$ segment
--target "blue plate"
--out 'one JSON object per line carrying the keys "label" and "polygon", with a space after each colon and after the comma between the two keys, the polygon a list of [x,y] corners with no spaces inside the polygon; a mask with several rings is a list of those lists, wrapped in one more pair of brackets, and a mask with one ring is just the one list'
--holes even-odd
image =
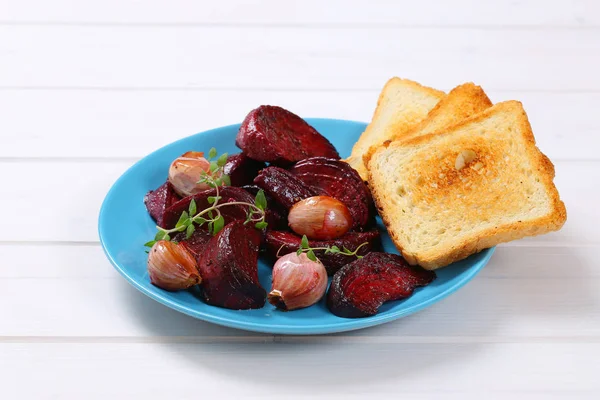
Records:
{"label": "blue plate", "polygon": [[[146,272],[147,255],[143,244],[155,236],[155,225],[146,211],[142,198],[149,190],[157,188],[165,181],[169,166],[173,159],[190,150],[205,151],[215,146],[219,152],[239,153],[234,143],[239,128],[238,124],[215,129],[194,135],[166,146],[143,158],[122,175],[108,192],[101,209],[99,219],[99,234],[104,251],[111,262],[123,277],[140,291],[159,302],[178,311],[203,320],[230,327],[274,334],[321,334],[353,330],[385,323],[416,312],[439,301],[459,289],[476,275],[490,259],[494,249],[487,249],[464,260],[437,271],[438,278],[430,285],[416,290],[413,296],[405,300],[390,302],[382,306],[380,313],[374,316],[360,319],[348,319],[337,317],[328,311],[324,300],[309,308],[288,312],[280,312],[267,303],[263,309],[237,311],[206,305],[189,291],[170,293],[152,285]],[[365,123],[330,119],[306,119],[312,125],[335,145],[341,156],[349,155],[353,144],[366,127]],[[260,282],[266,289],[270,288],[271,266],[261,261],[258,266]],[[398,253],[384,228],[380,223],[385,251]]]}

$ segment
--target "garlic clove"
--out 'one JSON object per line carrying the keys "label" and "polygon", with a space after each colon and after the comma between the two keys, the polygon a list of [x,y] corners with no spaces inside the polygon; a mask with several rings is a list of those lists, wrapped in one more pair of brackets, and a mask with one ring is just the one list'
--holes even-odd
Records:
{"label": "garlic clove", "polygon": [[189,152],[180,157],[179,157],[173,161],[169,169],[168,176],[169,182],[173,185],[174,189],[180,196],[185,197],[210,188],[208,184],[204,183],[200,184],[198,183],[203,173],[210,171],[210,163],[203,157],[186,157],[185,155],[192,153],[201,154],[197,152]]}
{"label": "garlic clove", "polygon": [[353,219],[347,206],[337,199],[327,196],[313,196],[294,204],[290,210],[288,216],[288,223],[291,229],[296,233],[300,235],[306,235],[309,239],[324,240],[334,239],[342,236],[349,231],[353,223]]}
{"label": "garlic clove", "polygon": [[201,278],[198,272],[196,262],[193,256],[182,246],[173,242],[163,240],[155,242],[149,253],[147,265],[149,275],[152,284],[163,289],[171,291],[183,290],[200,283]]}
{"label": "garlic clove", "polygon": [[290,253],[280,258],[275,264],[273,270],[272,289],[267,298],[269,302],[276,307],[283,310],[293,310],[308,307],[316,303],[324,296],[327,286],[327,273],[323,264],[319,261],[311,261],[304,252],[299,256],[295,253]]}

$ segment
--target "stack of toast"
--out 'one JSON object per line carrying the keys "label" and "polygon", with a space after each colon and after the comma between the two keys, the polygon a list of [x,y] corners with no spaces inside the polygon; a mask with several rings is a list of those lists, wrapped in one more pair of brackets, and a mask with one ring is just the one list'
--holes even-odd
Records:
{"label": "stack of toast", "polygon": [[447,94],[406,79],[392,78],[385,86],[381,94],[372,120],[353,148],[351,156],[346,160],[368,183],[381,216],[394,243],[407,261],[431,269],[442,267],[500,243],[560,229],[566,220],[566,209],[553,182],[555,167],[537,147],[527,116],[520,101],[507,101],[494,105],[480,87],[470,83],[458,86]]}

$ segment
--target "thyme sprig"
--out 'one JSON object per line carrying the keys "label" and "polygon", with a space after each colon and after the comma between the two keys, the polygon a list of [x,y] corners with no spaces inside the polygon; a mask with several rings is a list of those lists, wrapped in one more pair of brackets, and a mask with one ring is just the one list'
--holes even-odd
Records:
{"label": "thyme sprig", "polygon": [[[300,248],[295,252],[299,257],[302,253],[306,253],[308,258],[312,261],[317,261],[318,259],[314,251],[320,250],[324,250],[324,254],[338,254],[348,256],[355,256],[359,259],[364,257],[357,254],[360,249],[368,244],[368,242],[365,242],[360,245],[353,251],[344,246],[341,250],[338,246],[314,247],[310,247],[308,237],[305,235],[302,236]],[[282,245],[279,249],[277,253],[277,257],[280,257],[280,252],[285,245]]]}
{"label": "thyme sprig", "polygon": [[266,217],[267,201],[263,191],[259,190],[255,198],[254,204],[247,202],[238,201],[223,203],[219,203],[222,198],[219,192],[219,187],[231,184],[229,176],[223,174],[223,168],[227,161],[228,154],[224,153],[216,159],[217,153],[216,148],[211,148],[207,159],[210,163],[210,172],[204,171],[198,182],[206,184],[215,190],[215,196],[209,196],[207,200],[210,206],[202,210],[198,211],[196,202],[193,198],[190,203],[187,211],[183,211],[174,228],[168,229],[156,225],[157,231],[154,239],[144,244],[146,247],[152,247],[157,241],[162,240],[170,241],[174,233],[184,232],[187,240],[194,234],[196,228],[207,224],[208,231],[214,236],[224,228],[225,220],[221,213],[220,209],[227,206],[240,205],[247,206],[247,217],[245,223],[253,223],[256,229],[262,230],[267,227]]}

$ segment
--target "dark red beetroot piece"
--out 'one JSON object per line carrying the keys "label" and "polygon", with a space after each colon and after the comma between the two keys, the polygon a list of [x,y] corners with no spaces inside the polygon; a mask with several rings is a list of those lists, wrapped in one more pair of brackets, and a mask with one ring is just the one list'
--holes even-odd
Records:
{"label": "dark red beetroot piece", "polygon": [[201,285],[203,298],[208,304],[231,309],[254,309],[263,307],[266,299],[266,290],[259,284],[257,266],[259,246],[261,241],[261,232],[248,225],[244,225],[242,221],[234,221],[223,228],[206,246],[198,261],[198,270],[202,279]]}
{"label": "dark red beetroot piece", "polygon": [[[266,217],[265,219],[268,224],[269,229],[283,229],[287,228],[286,210],[281,208],[275,201],[268,193],[264,193],[267,203]],[[241,187],[248,192],[254,197],[256,197],[256,195],[261,188],[255,185],[246,185]]]}
{"label": "dark red beetroot piece", "polygon": [[348,207],[354,222],[353,229],[360,228],[365,226],[371,221],[373,214],[372,198],[368,188],[359,175],[350,165],[342,161],[320,157],[315,157],[300,161],[289,170],[296,176],[296,177],[307,185],[313,187],[342,202]]}
{"label": "dark red beetroot piece", "polygon": [[251,184],[260,170],[266,167],[265,163],[251,159],[242,153],[238,153],[229,156],[226,163],[223,168],[224,173],[229,176],[232,186],[240,187],[246,185]]}
{"label": "dark red beetroot piece", "polygon": [[198,262],[200,256],[204,251],[205,247],[213,236],[207,231],[202,229],[196,229],[190,238],[186,240],[186,236],[185,232],[180,232],[176,234],[173,238],[173,240],[178,242],[190,252]]}
{"label": "dark red beetroot piece", "polygon": [[334,146],[324,137],[300,117],[280,107],[275,106],[263,105],[251,111],[246,117],[241,126],[236,139],[236,145],[242,149],[246,155],[253,159],[280,165],[288,165],[294,162],[310,157],[321,156],[336,159],[340,158]]}
{"label": "dark red beetroot piece", "polygon": [[[216,189],[210,189],[184,198],[169,207],[165,212],[162,227],[168,229],[172,229],[176,224],[182,212],[188,210],[191,200],[194,199],[196,203],[198,212],[211,206],[208,202],[208,197],[216,195]],[[244,190],[240,188],[228,186],[219,187],[219,194],[222,198],[219,202],[219,204],[239,201],[254,204],[254,197]],[[223,216],[226,224],[235,220],[246,220],[247,212],[248,207],[243,205],[234,205],[219,208]],[[206,224],[202,226],[206,229]]]}
{"label": "dark red beetroot piece", "polygon": [[403,299],[411,296],[415,288],[429,284],[436,278],[436,274],[417,266],[411,266],[399,255],[384,253],[373,252],[360,259],[356,260],[340,269],[334,276],[327,295],[327,305],[331,312],[339,317],[353,318],[370,316],[376,314],[380,306],[387,301]]}
{"label": "dark red beetroot piece", "polygon": [[[378,248],[380,236],[377,230],[365,232],[349,232],[337,239],[323,241],[309,240],[310,247],[318,247],[337,246],[341,249],[345,247],[353,251],[364,242],[368,243],[359,250],[358,255],[364,255]],[[301,242],[301,237],[291,232],[279,231],[267,231],[265,241],[265,247],[268,255],[273,261],[276,260],[278,250],[280,256],[296,251],[300,248]],[[328,275],[332,275],[342,267],[356,259],[355,257],[338,254],[327,254],[322,250],[318,250],[314,253],[321,261],[326,268]]]}
{"label": "dark red beetroot piece", "polygon": [[165,210],[173,204],[182,198],[176,194],[171,184],[167,181],[154,191],[149,191],[144,198],[144,203],[150,215],[158,225],[162,227]]}
{"label": "dark red beetroot piece", "polygon": [[319,195],[320,191],[309,187],[289,172],[281,168],[273,166],[263,169],[255,179],[254,183],[261,188],[281,206],[287,211],[297,202],[306,198]]}

